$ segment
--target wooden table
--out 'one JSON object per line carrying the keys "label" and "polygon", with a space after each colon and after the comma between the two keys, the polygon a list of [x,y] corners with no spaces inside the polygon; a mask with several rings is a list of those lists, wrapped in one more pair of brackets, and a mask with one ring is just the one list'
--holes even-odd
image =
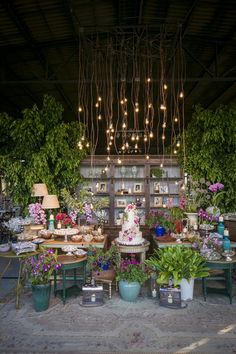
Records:
{"label": "wooden table", "polygon": [[[16,309],[19,309],[20,305],[20,294],[24,277],[22,273],[23,269],[22,268],[22,260],[27,257],[36,255],[40,252],[36,251],[26,253],[22,253],[18,255],[16,255],[13,251],[9,251],[9,252],[0,253],[0,257],[9,259],[9,261],[4,269],[0,274],[0,281],[3,279],[17,279],[16,294]],[[19,268],[17,277],[13,276],[4,276],[4,275],[14,259],[18,259],[19,261]]]}
{"label": "wooden table", "polygon": [[[60,255],[57,257],[57,261],[61,264],[61,267],[59,271],[54,271],[54,296],[58,295],[56,294],[61,292],[62,296],[63,304],[65,304],[66,298],[68,296],[74,295],[77,294],[79,289],[76,283],[80,278],[83,282],[83,285],[86,281],[86,272],[87,256],[79,258],[73,255],[72,256],[68,255]],[[74,286],[70,287],[71,288],[66,288],[66,280],[71,280],[71,277],[66,275],[67,270],[73,270],[73,274]],[[60,271],[62,272],[62,291],[58,290],[57,289],[57,276]],[[77,277],[77,276],[76,272],[78,268],[82,268],[83,274],[81,278]]]}
{"label": "wooden table", "polygon": [[[215,261],[211,260],[206,261],[206,266],[210,268],[212,270],[223,270],[224,272],[224,276],[220,275],[214,275],[207,277],[202,278],[202,282],[204,299],[206,302],[206,297],[208,292],[221,293],[226,295],[229,296],[230,302],[231,305],[232,303],[232,299],[233,295],[232,290],[232,270],[236,268],[236,256],[232,257],[232,261],[228,261],[224,258]],[[225,286],[224,288],[220,288],[212,287],[207,286],[207,281],[211,281],[209,280],[224,280],[225,282]]]}
{"label": "wooden table", "polygon": [[51,248],[61,248],[69,245],[74,246],[78,248],[88,249],[90,246],[103,249],[106,249],[107,245],[107,235],[103,235],[105,236],[103,241],[101,242],[97,242],[93,241],[89,242],[82,241],[78,242],[67,241],[67,242],[61,240],[53,239],[45,240],[42,244],[41,242],[40,247]]}

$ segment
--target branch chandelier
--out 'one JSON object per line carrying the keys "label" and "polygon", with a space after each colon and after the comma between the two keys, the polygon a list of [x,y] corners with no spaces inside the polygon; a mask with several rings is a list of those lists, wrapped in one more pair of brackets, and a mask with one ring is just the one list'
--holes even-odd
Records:
{"label": "branch chandelier", "polygon": [[151,152],[162,156],[161,167],[164,163],[164,154],[175,155],[182,143],[180,137],[184,128],[184,93],[183,89],[185,73],[183,61],[181,34],[181,26],[177,30],[175,39],[170,39],[164,29],[156,34],[151,34],[146,30],[121,31],[113,33],[97,33],[97,35],[86,36],[81,34],[78,58],[78,118],[84,127],[84,134],[78,144],[80,149],[85,147],[89,148],[91,157],[95,155],[99,139],[104,143],[107,153],[107,169],[110,161],[110,155],[117,155],[117,162],[122,164],[122,157],[126,154],[143,154],[149,160],[151,142],[153,139],[152,146],[156,144],[156,152]]}

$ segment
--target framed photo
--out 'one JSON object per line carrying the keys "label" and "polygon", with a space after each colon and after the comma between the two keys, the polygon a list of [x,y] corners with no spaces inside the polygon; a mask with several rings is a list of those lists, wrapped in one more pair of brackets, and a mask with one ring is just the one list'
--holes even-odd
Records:
{"label": "framed photo", "polygon": [[127,203],[126,199],[117,199],[116,203],[117,207],[126,207]]}
{"label": "framed photo", "polygon": [[167,198],[166,204],[168,209],[172,208],[174,205],[174,199],[172,197],[168,197],[170,198]]}
{"label": "framed photo", "polygon": [[143,188],[141,187],[143,187],[142,183],[135,183],[134,186],[134,190],[133,188],[134,193],[141,193]]}
{"label": "framed photo", "polygon": [[97,192],[99,193],[103,193],[107,192],[107,184],[103,182],[99,183],[98,182]]}
{"label": "framed photo", "polygon": [[163,198],[161,197],[154,197],[154,207],[162,207],[163,203]]}
{"label": "framed photo", "polygon": [[168,185],[166,184],[162,184],[164,185],[160,185],[160,194],[168,194]]}
{"label": "framed photo", "polygon": [[159,194],[160,192],[160,182],[154,182],[153,186],[153,190],[154,194]]}

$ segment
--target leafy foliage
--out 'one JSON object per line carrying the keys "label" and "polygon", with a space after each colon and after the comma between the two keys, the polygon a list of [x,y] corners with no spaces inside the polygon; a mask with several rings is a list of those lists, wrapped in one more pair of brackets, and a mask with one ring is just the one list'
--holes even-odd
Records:
{"label": "leafy foliage", "polygon": [[102,270],[104,266],[108,266],[109,269],[115,269],[119,266],[121,259],[120,253],[116,245],[112,245],[108,250],[98,249],[100,248],[95,248],[91,246],[88,251],[88,264],[90,268],[95,271],[100,271]]}
{"label": "leafy foliage", "polygon": [[25,207],[30,201],[31,190],[34,183],[41,182],[46,183],[51,194],[59,194],[59,190],[64,187],[74,189],[80,179],[79,169],[80,161],[86,156],[86,151],[78,149],[77,145],[78,141],[83,134],[83,127],[76,121],[65,123],[62,116],[63,110],[62,106],[52,97],[45,95],[41,109],[35,105],[22,111],[22,118],[14,119],[5,113],[0,114],[1,143],[0,148],[0,169],[6,180],[7,184],[7,193],[12,199],[14,203]]}
{"label": "leafy foliage", "polygon": [[226,192],[219,206],[221,211],[235,211],[236,199],[236,191],[235,187],[236,181],[236,176],[235,172],[236,168],[236,106],[226,107],[228,106],[220,106],[215,111],[211,110],[205,110],[199,105],[195,107],[192,119],[184,133],[186,157],[186,164],[184,160],[183,147],[180,151],[179,156],[179,161],[182,167],[189,174],[196,180],[203,177],[210,181],[214,182],[219,181],[224,184]]}
{"label": "leafy foliage", "polygon": [[198,252],[186,247],[176,246],[178,247],[170,247],[158,249],[155,250],[154,255],[144,262],[147,264],[147,265],[157,270],[158,274],[157,282],[160,284],[168,284],[171,278],[175,286],[178,285],[183,278],[187,279],[188,281],[192,278],[197,278],[204,277],[209,275],[209,269],[205,265],[205,260]]}

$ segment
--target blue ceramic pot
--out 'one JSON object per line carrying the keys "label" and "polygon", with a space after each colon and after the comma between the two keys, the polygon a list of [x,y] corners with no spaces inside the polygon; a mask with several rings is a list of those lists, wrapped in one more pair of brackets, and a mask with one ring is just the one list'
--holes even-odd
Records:
{"label": "blue ceramic pot", "polygon": [[163,236],[165,233],[165,228],[160,225],[159,225],[155,228],[155,232],[157,236]]}
{"label": "blue ceramic pot", "polygon": [[98,266],[103,270],[108,270],[110,265],[110,261],[109,260],[105,263],[107,264],[102,265],[101,263],[98,263]]}
{"label": "blue ceramic pot", "polygon": [[130,283],[124,280],[120,280],[118,284],[119,290],[120,295],[122,299],[129,302],[133,302],[136,301],[141,289],[141,286],[139,282],[130,282]]}
{"label": "blue ceramic pot", "polygon": [[49,282],[48,284],[44,284],[32,285],[32,292],[33,306],[36,312],[39,312],[47,310],[49,306],[50,296],[51,289],[51,285]]}

